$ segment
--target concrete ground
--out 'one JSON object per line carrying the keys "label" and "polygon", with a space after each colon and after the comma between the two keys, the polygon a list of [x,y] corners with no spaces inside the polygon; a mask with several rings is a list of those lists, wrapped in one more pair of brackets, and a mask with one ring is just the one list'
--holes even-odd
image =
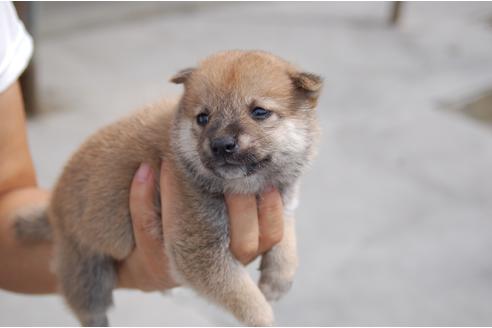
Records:
{"label": "concrete ground", "polygon": [[[166,82],[173,73],[218,50],[237,48],[257,48],[270,51],[324,76],[326,82],[319,109],[323,135],[318,158],[304,181],[298,220],[300,267],[292,292],[274,307],[279,325],[492,325],[492,129],[451,109],[492,88],[492,3],[405,3],[400,26],[391,29],[386,23],[389,12],[389,3],[216,3],[212,4],[134,3],[44,3],[36,4],[38,11],[36,53],[42,114],[29,122],[29,138],[41,185],[51,187],[69,155],[94,130],[145,103],[180,91],[180,87]],[[109,314],[113,325],[237,325],[232,317],[186,290],[175,290],[173,296],[126,291],[115,292],[115,307]],[[58,296],[29,296],[0,292],[0,325],[76,325],[75,321]]]}

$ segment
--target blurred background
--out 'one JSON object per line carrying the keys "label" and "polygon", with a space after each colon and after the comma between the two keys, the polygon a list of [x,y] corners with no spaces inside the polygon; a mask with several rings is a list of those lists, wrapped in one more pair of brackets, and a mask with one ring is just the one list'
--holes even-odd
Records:
{"label": "blurred background", "polygon": [[[278,325],[492,325],[492,2],[404,3],[398,8],[394,3],[205,2],[127,3],[38,3],[24,4],[35,44],[34,60],[26,83],[29,110],[33,113],[28,124],[30,144],[41,186],[51,188],[70,154],[90,133],[140,106],[180,92],[182,88],[167,81],[178,70],[192,65],[209,54],[226,49],[261,49],[275,53],[326,79],[318,111],[323,133],[318,158],[304,180],[300,206],[297,214],[300,266],[292,291],[274,306]],[[110,313],[111,324],[121,326],[144,325],[238,325],[230,315],[203,300],[187,289],[177,289],[169,296],[121,290],[115,291],[115,306]],[[59,296],[27,296],[0,291],[0,325],[77,325]],[[255,262],[250,271],[257,276]]]}

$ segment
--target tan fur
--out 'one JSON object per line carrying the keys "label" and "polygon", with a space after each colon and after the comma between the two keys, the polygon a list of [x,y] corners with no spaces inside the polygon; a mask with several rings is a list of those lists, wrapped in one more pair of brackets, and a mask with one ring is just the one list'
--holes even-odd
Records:
{"label": "tan fur", "polygon": [[[265,52],[227,51],[208,57],[196,68],[185,69],[172,78],[172,82],[185,84],[185,92],[179,100],[162,102],[143,109],[99,131],[86,141],[71,158],[56,185],[48,212],[54,232],[56,245],[56,270],[61,282],[61,289],[68,303],[84,325],[107,325],[105,313],[110,303],[116,275],[111,261],[126,258],[133,248],[134,242],[128,200],[131,180],[140,163],[147,162],[158,172],[162,158],[176,169],[178,202],[172,206],[175,210],[174,224],[164,230],[164,241],[175,279],[229,310],[242,322],[249,325],[273,325],[273,312],[267,300],[276,300],[290,288],[297,264],[294,224],[287,220],[283,241],[264,255],[261,266],[260,290],[229,251],[229,234],[227,214],[223,196],[225,192],[258,193],[273,184],[282,194],[287,215],[291,216],[297,202],[298,179],[313,156],[318,132],[314,110],[321,86],[321,79],[315,75],[302,72],[284,60]],[[237,137],[240,147],[239,166],[227,169],[217,166],[210,149],[212,139],[229,135]],[[251,118],[251,110],[258,106],[266,108],[274,113],[262,123]],[[196,124],[196,116],[205,111],[211,116],[206,127]],[[160,205],[156,198],[156,212]]]}
{"label": "tan fur", "polygon": [[[50,216],[55,232],[74,238],[87,247],[120,259],[126,258],[134,246],[132,230],[128,202],[130,181],[141,162],[145,161],[151,165],[155,172],[159,172],[161,159],[165,156],[167,161],[173,161],[171,154],[164,155],[169,142],[169,135],[164,131],[169,131],[176,102],[167,101],[143,109],[101,130],[84,143],[68,162],[55,188],[50,208]],[[65,218],[68,213],[78,220],[69,220]],[[70,195],[82,195],[77,198]]]}

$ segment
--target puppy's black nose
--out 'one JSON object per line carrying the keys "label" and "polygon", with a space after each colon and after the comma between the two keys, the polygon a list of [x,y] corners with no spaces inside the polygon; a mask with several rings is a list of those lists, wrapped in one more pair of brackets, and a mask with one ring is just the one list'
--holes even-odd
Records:
{"label": "puppy's black nose", "polygon": [[231,136],[225,136],[227,137],[222,137],[212,140],[210,145],[211,147],[212,153],[216,156],[221,156],[230,155],[238,151],[239,146],[236,142],[235,138]]}

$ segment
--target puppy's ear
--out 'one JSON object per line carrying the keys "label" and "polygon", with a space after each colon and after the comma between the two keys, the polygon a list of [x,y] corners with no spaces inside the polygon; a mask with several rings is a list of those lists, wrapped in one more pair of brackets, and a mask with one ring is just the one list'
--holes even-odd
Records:
{"label": "puppy's ear", "polygon": [[182,84],[186,82],[189,78],[195,69],[196,68],[187,68],[182,70],[181,70],[173,76],[170,80],[172,82],[176,84]]}
{"label": "puppy's ear", "polygon": [[311,73],[305,72],[293,72],[295,73],[290,73],[290,77],[293,83],[297,97],[311,108],[316,107],[318,98],[320,94],[322,87],[323,83],[323,79],[319,76]]}

